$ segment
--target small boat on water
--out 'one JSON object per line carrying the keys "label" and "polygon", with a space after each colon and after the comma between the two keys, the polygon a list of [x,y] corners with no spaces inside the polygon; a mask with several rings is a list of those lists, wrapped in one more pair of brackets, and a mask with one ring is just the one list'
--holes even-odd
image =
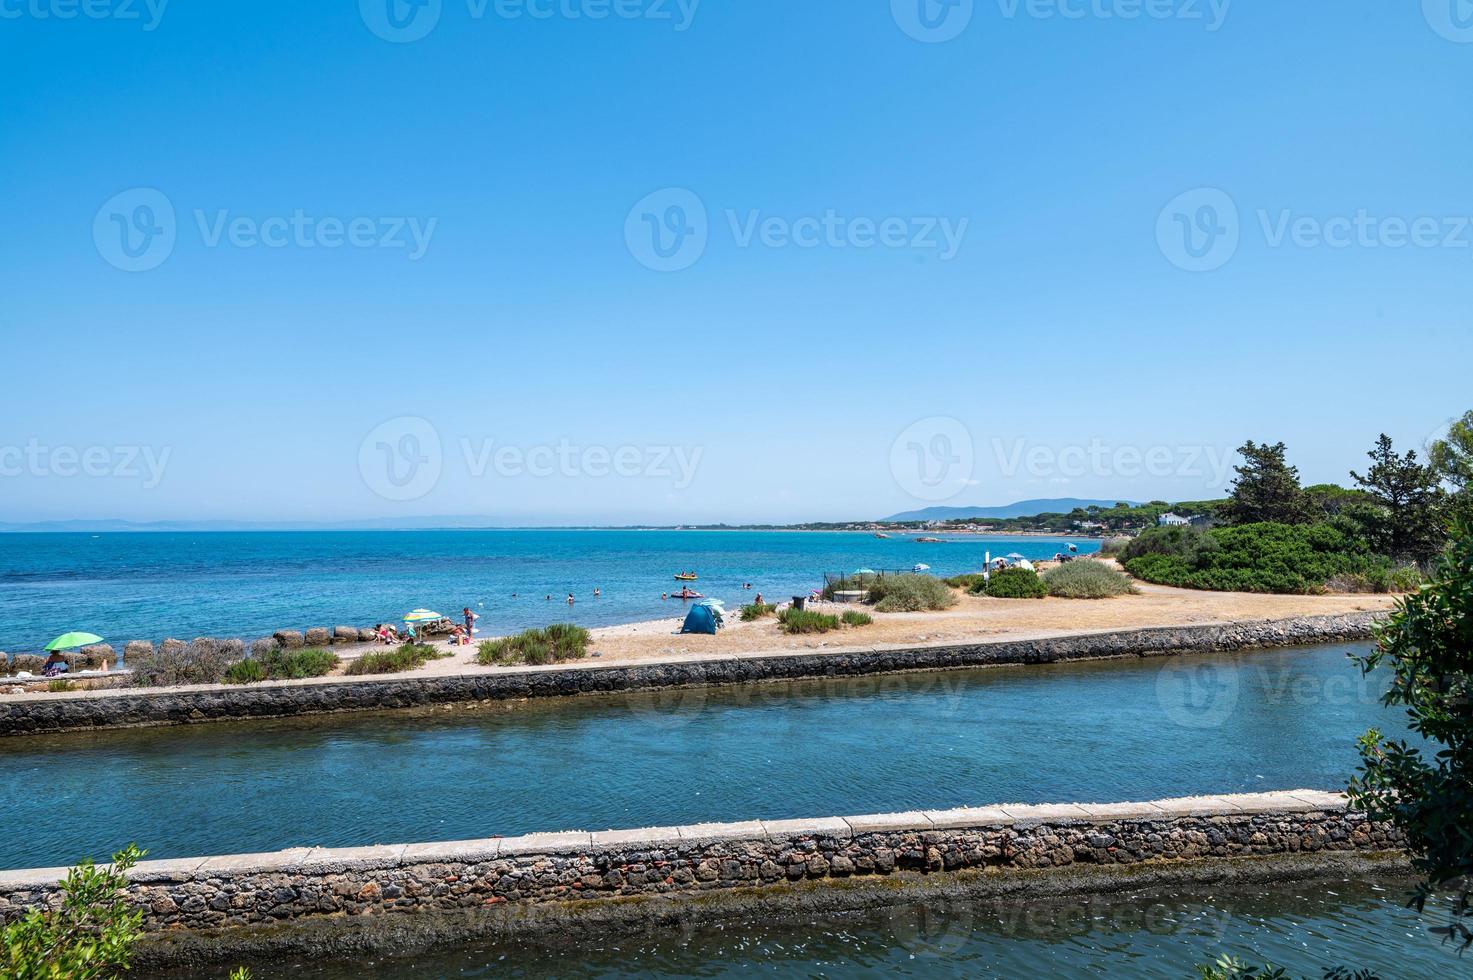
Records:
{"label": "small boat on water", "polygon": [[684,573],[675,574],[674,579],[678,581],[695,581],[698,579],[698,575],[693,572],[688,572]]}
{"label": "small boat on water", "polygon": [[875,532],[874,537],[882,539],[887,539],[891,536],[889,534],[881,532]]}
{"label": "small boat on water", "polygon": [[687,588],[683,588],[680,592],[671,594],[671,598],[682,599],[700,599],[705,597],[700,593]]}

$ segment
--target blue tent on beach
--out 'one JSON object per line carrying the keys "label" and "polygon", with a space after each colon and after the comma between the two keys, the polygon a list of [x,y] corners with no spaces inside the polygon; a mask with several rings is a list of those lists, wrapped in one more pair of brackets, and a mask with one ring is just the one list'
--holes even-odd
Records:
{"label": "blue tent on beach", "polygon": [[680,633],[689,633],[715,635],[724,624],[724,611],[720,603],[713,600],[703,600],[692,606],[686,617]]}

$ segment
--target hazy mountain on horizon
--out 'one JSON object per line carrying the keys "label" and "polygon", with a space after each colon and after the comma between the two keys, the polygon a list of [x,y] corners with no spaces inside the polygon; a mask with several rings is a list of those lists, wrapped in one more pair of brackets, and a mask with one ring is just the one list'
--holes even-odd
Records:
{"label": "hazy mountain on horizon", "polygon": [[1068,513],[1077,508],[1086,508],[1093,506],[1108,508],[1122,502],[1137,505],[1132,501],[1128,501],[1070,498],[1024,500],[1005,505],[968,507],[938,506],[900,513],[880,520],[888,522],[937,521],[977,518],[1008,518],[1033,516],[1045,513]]}

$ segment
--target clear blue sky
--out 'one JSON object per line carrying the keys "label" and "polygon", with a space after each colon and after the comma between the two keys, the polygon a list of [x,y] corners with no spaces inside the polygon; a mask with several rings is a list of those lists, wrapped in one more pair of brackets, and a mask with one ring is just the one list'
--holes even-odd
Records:
{"label": "clear blue sky", "polygon": [[[184,2],[91,0],[106,17],[62,19],[70,0],[0,2],[4,232],[0,237],[0,319],[7,365],[0,418],[1,521],[64,518],[326,520],[422,514],[485,514],[518,521],[741,521],[869,517],[935,503],[994,503],[1039,496],[1194,499],[1218,492],[1211,461],[1249,438],[1287,441],[1307,481],[1342,480],[1382,430],[1409,447],[1473,404],[1473,181],[1473,34],[1417,3],[1118,0],[982,1],[953,9],[937,44],[917,40],[916,0],[703,0],[537,0],[536,4],[446,0],[419,11],[395,0],[418,40],[388,42],[385,0],[304,3]],[[294,216],[368,220],[374,242],[406,217],[431,230],[425,249],[252,244],[211,237],[221,215],[262,229]],[[687,268],[662,273],[638,239],[646,211],[663,222],[671,188],[688,189],[707,213],[705,248]],[[1200,187],[1219,190],[1236,206],[1238,243],[1218,269],[1193,272],[1171,229],[1202,219]],[[138,215],[138,188],[155,189],[175,212],[173,248],[148,271],[124,271],[119,235]],[[902,218],[905,246],[841,247],[775,245],[830,212],[842,220]],[[634,448],[624,476],[604,475],[597,455],[534,477],[535,446]],[[419,484],[384,483],[377,459],[431,458],[411,418],[427,420],[442,447]],[[955,255],[912,239],[928,218],[966,227]],[[1316,238],[1361,213],[1378,224],[1338,248]],[[1396,223],[1433,218],[1426,244],[1395,247]],[[677,447],[697,463],[688,481],[659,447]],[[487,464],[486,442],[534,454]],[[1133,454],[1164,450],[1176,463],[1136,467]],[[58,448],[93,452],[90,476]],[[776,229],[741,243],[753,216]],[[909,461],[945,478],[934,491]]]}

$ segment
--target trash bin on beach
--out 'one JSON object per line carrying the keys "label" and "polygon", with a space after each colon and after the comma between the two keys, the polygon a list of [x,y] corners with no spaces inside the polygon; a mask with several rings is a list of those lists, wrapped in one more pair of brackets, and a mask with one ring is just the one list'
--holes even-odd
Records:
{"label": "trash bin on beach", "polygon": [[792,599],[791,607],[796,610],[803,611],[806,606],[807,597],[795,595]]}

